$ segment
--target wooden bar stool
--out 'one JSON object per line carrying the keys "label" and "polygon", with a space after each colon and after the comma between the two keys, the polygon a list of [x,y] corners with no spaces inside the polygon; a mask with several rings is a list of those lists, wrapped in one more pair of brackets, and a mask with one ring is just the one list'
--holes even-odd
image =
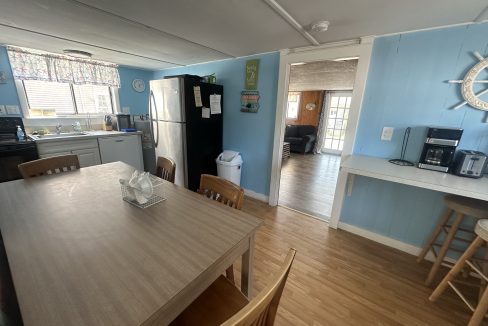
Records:
{"label": "wooden bar stool", "polygon": [[482,281],[488,282],[488,277],[470,260],[480,247],[488,242],[488,219],[482,219],[477,222],[475,229],[476,237],[472,243],[445,277],[433,292],[429,298],[430,301],[436,301],[449,285],[453,289],[473,312],[473,314],[468,325],[471,326],[480,325],[488,309],[488,287],[485,288],[480,297],[478,304],[475,308],[464,296],[454,284],[454,279],[462,270],[467,265],[481,277]]}
{"label": "wooden bar stool", "polygon": [[[427,243],[417,258],[417,262],[421,262],[431,249],[436,258],[434,263],[426,279],[425,284],[430,286],[440,268],[449,249],[457,250],[451,247],[451,243],[455,240],[469,243],[471,241],[458,236],[458,232],[473,233],[472,229],[466,229],[459,226],[467,215],[477,219],[483,219],[488,218],[488,202],[471,198],[453,195],[447,195],[443,198],[448,208],[441,217],[438,224],[432,233]],[[442,243],[437,242],[438,237],[443,231],[447,235]],[[449,221],[454,212],[455,216],[449,225]],[[435,247],[440,247],[437,253]]]}

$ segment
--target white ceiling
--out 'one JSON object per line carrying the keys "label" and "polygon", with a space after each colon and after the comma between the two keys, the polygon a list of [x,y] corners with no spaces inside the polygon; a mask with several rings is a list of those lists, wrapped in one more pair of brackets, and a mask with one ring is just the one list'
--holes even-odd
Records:
{"label": "white ceiling", "polygon": [[[92,52],[95,59],[109,61],[125,65],[151,69],[160,69],[284,49],[311,45],[308,41],[262,0],[109,0],[0,0],[0,43],[21,46],[62,53],[63,49],[72,48]],[[326,19],[331,23],[328,31],[320,34],[311,34],[321,43],[352,39],[369,35],[378,35],[474,21],[487,6],[486,0],[370,0],[366,1],[348,0],[278,0],[276,1],[304,27],[317,20]]]}

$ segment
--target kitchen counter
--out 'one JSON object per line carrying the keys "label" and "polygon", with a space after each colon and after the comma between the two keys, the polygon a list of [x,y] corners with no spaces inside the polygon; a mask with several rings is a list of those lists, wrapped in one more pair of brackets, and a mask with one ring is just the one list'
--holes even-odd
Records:
{"label": "kitchen counter", "polygon": [[63,132],[60,136],[52,137],[39,137],[36,135],[29,135],[29,137],[37,143],[44,143],[61,141],[72,140],[76,140],[96,138],[103,137],[120,136],[127,135],[142,135],[142,131],[129,132],[113,131],[109,131],[100,130],[96,131],[87,131],[82,134],[66,133],[63,136]]}
{"label": "kitchen counter", "polygon": [[346,195],[351,196],[353,187],[355,175],[363,176],[427,189],[488,201],[488,177],[477,179],[462,177],[446,173],[428,170],[420,169],[414,166],[401,166],[389,163],[387,159],[358,155],[351,155],[344,159],[340,168],[340,176],[336,191],[330,224],[333,227],[337,227],[339,220],[344,197]]}

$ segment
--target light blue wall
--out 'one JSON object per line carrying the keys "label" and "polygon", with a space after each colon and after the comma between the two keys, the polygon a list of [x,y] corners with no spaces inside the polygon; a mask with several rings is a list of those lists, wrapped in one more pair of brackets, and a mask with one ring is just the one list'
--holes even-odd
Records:
{"label": "light blue wall", "polygon": [[[154,71],[138,69],[126,67],[119,67],[119,73],[121,81],[121,86],[119,90],[120,108],[129,107],[131,114],[144,114],[148,113],[149,85],[149,81],[153,79]],[[145,91],[141,93],[136,92],[132,86],[133,79],[140,79],[144,81],[146,85]]]}
{"label": "light blue wall", "polygon": [[[217,78],[217,83],[224,86],[224,100],[223,104],[224,120],[223,143],[224,149],[235,150],[241,153],[244,161],[241,178],[241,186],[259,193],[268,195],[271,171],[272,153],[277,86],[279,62],[279,53],[272,53],[195,65],[180,68],[168,69],[155,73],[154,79],[160,79],[167,75],[190,74],[203,76],[215,73]],[[258,86],[260,94],[260,108],[258,113],[246,113],[240,112],[240,92],[244,90],[244,77],[246,60],[255,58],[260,59]]]}
{"label": "light blue wall", "polygon": [[[448,109],[462,101],[459,86],[445,83],[448,79],[462,79],[464,75],[477,60],[471,53],[477,51],[488,57],[488,23],[471,25],[382,37],[375,40],[354,152],[356,154],[388,158],[398,157],[404,130],[408,126],[413,127],[412,134],[407,153],[407,159],[418,161],[424,138],[425,127],[433,125],[465,128],[460,147],[488,152],[488,124],[482,122],[485,116],[484,112],[466,106],[456,112]],[[346,198],[342,212],[342,222],[358,226],[389,237],[420,246],[433,228],[443,207],[442,198],[443,194],[427,190],[363,177],[358,177],[355,182],[352,196]],[[395,127],[394,137],[390,143],[379,140],[383,126]]]}
{"label": "light blue wall", "polygon": [[[120,106],[122,107],[126,106],[130,107],[131,114],[144,114],[148,113],[149,80],[153,78],[154,71],[124,67],[119,67],[119,71],[121,82],[121,87],[119,91]],[[6,71],[7,83],[5,84],[0,84],[0,105],[20,105],[10,66],[6,49],[0,46],[0,71]],[[145,81],[146,85],[146,89],[144,93],[139,93],[133,90],[132,85],[132,81],[135,79],[141,79]]]}
{"label": "light blue wall", "polygon": [[16,88],[14,82],[10,65],[5,47],[0,47],[0,72],[4,72],[7,78],[6,83],[0,83],[0,105],[16,105],[20,107],[19,101]]}

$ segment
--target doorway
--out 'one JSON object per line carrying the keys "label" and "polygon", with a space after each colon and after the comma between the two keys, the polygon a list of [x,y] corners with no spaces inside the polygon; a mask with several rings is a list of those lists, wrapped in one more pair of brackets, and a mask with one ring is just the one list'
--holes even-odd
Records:
{"label": "doorway", "polygon": [[[341,161],[353,153],[353,147],[356,136],[359,119],[372,51],[374,36],[349,41],[326,44],[315,47],[307,47],[280,51],[279,73],[277,91],[277,101],[273,145],[269,199],[268,203],[272,206],[278,205],[282,162],[282,156],[284,152],[284,139],[286,112],[285,112],[289,88],[289,77],[292,64],[314,62],[324,60],[336,60],[340,58],[358,58],[358,62],[346,131],[341,157]],[[340,173],[335,191],[329,227],[337,228],[339,224],[341,209],[347,181],[347,175]]]}
{"label": "doorway", "polygon": [[352,93],[358,60],[353,58],[346,60],[330,60],[292,65],[289,77],[289,87],[286,106],[284,129],[284,144],[285,154],[282,159],[282,163],[278,204],[321,219],[326,221],[330,219],[339,170],[342,151],[346,137],[346,131],[351,107]]}

